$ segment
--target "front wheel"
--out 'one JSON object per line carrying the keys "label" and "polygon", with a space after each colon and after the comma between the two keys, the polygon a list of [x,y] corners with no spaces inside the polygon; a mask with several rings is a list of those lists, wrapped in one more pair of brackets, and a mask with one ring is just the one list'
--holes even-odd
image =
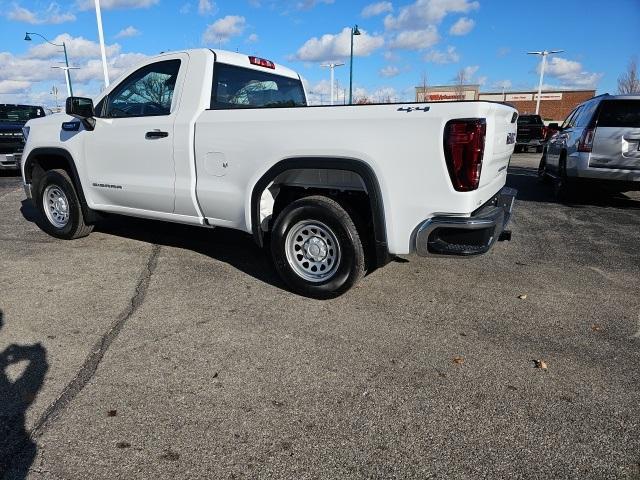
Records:
{"label": "front wheel", "polygon": [[42,216],[40,226],[46,233],[57,238],[66,239],[73,239],[87,236],[92,230],[94,226],[86,225],[79,200],[72,181],[66,171],[60,169],[48,170],[37,183],[38,187],[34,198],[36,205]]}
{"label": "front wheel", "polygon": [[322,299],[335,297],[345,292],[357,283],[365,273],[365,255],[361,239],[353,220],[338,202],[323,196],[311,196],[294,201],[277,216],[271,236],[271,253],[277,271],[286,284],[295,292],[305,296]]}
{"label": "front wheel", "polygon": [[537,173],[537,177],[539,182],[544,183],[549,183],[550,179],[547,172],[547,167],[546,154],[543,154],[543,155],[540,161]]}

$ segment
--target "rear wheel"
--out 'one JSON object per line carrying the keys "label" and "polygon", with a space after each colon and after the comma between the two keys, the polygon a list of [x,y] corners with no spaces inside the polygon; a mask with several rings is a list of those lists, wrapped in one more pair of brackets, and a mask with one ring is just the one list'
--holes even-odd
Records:
{"label": "rear wheel", "polygon": [[352,219],[339,203],[327,197],[321,196],[311,196],[294,201],[281,212],[276,219],[271,236],[271,253],[276,269],[286,284],[296,293],[315,298],[330,298],[342,294],[358,282],[365,272],[365,256],[361,238]]}
{"label": "rear wheel", "polygon": [[538,182],[539,181],[542,183],[549,183],[550,178],[547,171],[547,167],[546,152],[542,157],[540,161],[537,173]]}
{"label": "rear wheel", "polygon": [[35,197],[36,205],[42,215],[41,228],[50,235],[62,239],[73,239],[87,236],[94,227],[85,223],[80,203],[73,184],[66,171],[59,169],[46,171],[37,183],[37,191]]}
{"label": "rear wheel", "polygon": [[570,198],[574,192],[572,186],[570,182],[567,173],[566,164],[566,160],[564,157],[560,159],[558,167],[558,172],[554,180],[554,195],[556,199],[561,201],[566,200]]}

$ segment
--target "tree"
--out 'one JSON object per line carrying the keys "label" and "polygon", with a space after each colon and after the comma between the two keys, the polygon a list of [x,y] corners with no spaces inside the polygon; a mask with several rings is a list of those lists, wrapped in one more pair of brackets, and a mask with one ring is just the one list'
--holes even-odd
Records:
{"label": "tree", "polygon": [[416,100],[420,102],[426,102],[427,100],[428,76],[427,78],[427,72],[423,72],[422,74],[421,81],[421,85],[422,86],[418,87],[422,89],[422,97],[418,94]]}
{"label": "tree", "polygon": [[618,77],[618,94],[640,94],[640,79],[638,76],[638,71],[637,58],[633,57],[630,61],[628,66],[626,72]]}
{"label": "tree", "polygon": [[465,69],[459,70],[454,78],[455,88],[454,88],[456,96],[458,100],[464,100],[465,96],[465,86],[469,80]]}

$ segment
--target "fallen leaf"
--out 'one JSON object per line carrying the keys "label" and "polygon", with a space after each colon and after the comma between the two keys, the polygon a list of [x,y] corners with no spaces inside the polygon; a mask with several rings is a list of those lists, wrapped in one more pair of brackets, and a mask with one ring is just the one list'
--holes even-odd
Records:
{"label": "fallen leaf", "polygon": [[107,414],[108,417],[115,417],[117,414],[117,410],[113,409],[108,411]]}
{"label": "fallen leaf", "polygon": [[533,360],[535,368],[545,370],[547,370],[548,366],[546,362],[543,360],[539,359],[535,359]]}
{"label": "fallen leaf", "polygon": [[527,295],[525,294],[521,294],[523,295],[519,295],[518,298],[522,300],[526,300],[527,299]]}
{"label": "fallen leaf", "polygon": [[602,327],[598,324],[593,324],[591,328],[592,328],[592,331],[597,332],[598,332],[602,331]]}
{"label": "fallen leaf", "polygon": [[122,442],[117,442],[116,445],[117,448],[122,449],[131,447],[131,445],[129,442],[121,441]]}
{"label": "fallen leaf", "polygon": [[459,356],[457,356],[453,358],[453,363],[456,364],[460,365],[464,363],[464,358]]}

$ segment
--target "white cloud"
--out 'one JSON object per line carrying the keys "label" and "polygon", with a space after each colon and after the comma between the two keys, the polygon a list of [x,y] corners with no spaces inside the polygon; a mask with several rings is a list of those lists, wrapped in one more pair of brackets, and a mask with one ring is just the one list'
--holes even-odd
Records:
{"label": "white cloud", "polygon": [[0,80],[0,93],[4,94],[21,93],[25,90],[29,88],[32,82],[20,80]]}
{"label": "white cloud", "polygon": [[255,33],[251,33],[253,34],[250,34],[246,41],[248,43],[257,43],[259,40],[259,36]]}
{"label": "white cloud", "polygon": [[14,3],[12,8],[7,14],[8,19],[37,25],[38,24],[58,24],[70,21],[75,21],[76,19],[75,15],[70,12],[61,12],[58,3],[52,2],[45,10],[37,11],[33,11]]}
{"label": "white cloud", "polygon": [[230,15],[216,21],[208,26],[204,33],[202,38],[204,43],[209,44],[220,44],[228,42],[233,37],[242,34],[246,24],[246,20],[243,16]]}
{"label": "white cloud", "polygon": [[466,13],[479,8],[479,2],[466,0],[417,0],[412,4],[402,8],[397,16],[389,15],[384,20],[385,27],[390,30],[419,29],[429,25],[439,24],[449,13]]}
{"label": "white cloud", "polygon": [[390,44],[391,48],[399,49],[420,50],[433,46],[439,41],[440,37],[435,26],[431,25],[426,28],[419,30],[409,30],[403,31],[397,34]]}
{"label": "white cloud", "polygon": [[[101,9],[127,9],[148,8],[158,3],[160,0],[101,0],[100,5]],[[77,0],[77,5],[80,10],[91,10],[95,8],[95,4],[94,0]]]}
{"label": "white cloud", "polygon": [[453,24],[449,31],[449,34],[457,36],[463,36],[471,32],[475,25],[475,21],[466,17],[462,17]]}
{"label": "white cloud", "polygon": [[136,28],[132,26],[129,26],[124,29],[123,29],[115,35],[115,38],[127,38],[136,36],[140,35],[140,31],[136,29]]}
{"label": "white cloud", "polygon": [[[351,29],[347,27],[337,34],[326,34],[319,38],[315,37],[308,40],[297,52],[294,57],[295,59],[312,62],[319,62],[343,59],[350,56],[350,45]],[[384,39],[382,36],[370,35],[365,31],[361,29],[361,35],[354,38],[354,56],[367,56],[384,45]]]}
{"label": "white cloud", "polygon": [[[574,61],[560,57],[552,57],[548,61],[545,70],[545,75],[552,77],[560,81],[561,85],[568,88],[595,88],[602,77],[604,73],[589,72],[585,70],[580,62]],[[540,74],[541,62],[537,65],[537,73]]]}
{"label": "white cloud", "polygon": [[215,3],[210,1],[211,0],[199,0],[198,3],[198,13],[201,15],[213,15],[217,9],[217,8]]}
{"label": "white cloud", "polygon": [[509,90],[512,86],[512,81],[508,79],[504,79],[506,80],[501,80],[497,81],[493,84],[493,88],[503,90]]}
{"label": "white cloud", "polygon": [[468,80],[466,81],[471,81],[479,69],[479,65],[475,65],[473,66],[468,66],[463,69],[465,78]]}
{"label": "white cloud", "polygon": [[456,63],[460,60],[460,56],[457,52],[455,46],[448,46],[445,51],[441,51],[436,49],[432,49],[428,52],[427,52],[423,58],[425,61],[440,64]]}
{"label": "white cloud", "polygon": [[376,3],[370,4],[364,7],[361,13],[361,17],[368,18],[380,15],[384,13],[388,13],[393,11],[393,6],[391,2],[387,1],[382,1]]}
{"label": "white cloud", "polygon": [[379,74],[384,77],[391,78],[396,76],[399,75],[400,71],[398,67],[392,65],[388,65],[383,68],[379,71]]}
{"label": "white cloud", "polygon": [[313,8],[319,4],[333,4],[335,0],[302,0],[297,3],[297,8],[300,10],[309,10]]}
{"label": "white cloud", "polygon": [[[81,37],[73,37],[65,33],[53,38],[51,42],[59,44],[65,42],[70,63],[72,64],[79,58],[96,57],[100,57],[100,47],[98,43]],[[29,50],[27,56],[31,58],[46,59],[58,58],[62,56],[61,48],[44,42],[33,46]],[[106,52],[108,56],[113,56],[120,52],[120,45],[116,43],[111,45],[106,45]]]}

